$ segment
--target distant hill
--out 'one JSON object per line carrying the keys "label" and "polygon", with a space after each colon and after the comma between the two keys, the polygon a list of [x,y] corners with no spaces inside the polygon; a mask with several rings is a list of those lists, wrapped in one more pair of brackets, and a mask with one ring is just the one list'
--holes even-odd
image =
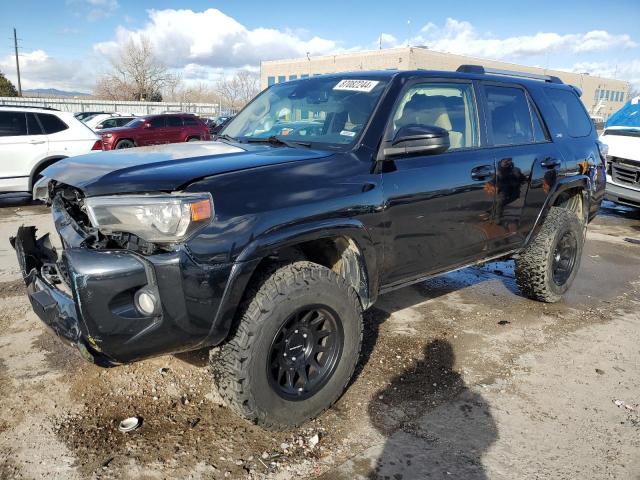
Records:
{"label": "distant hill", "polygon": [[23,96],[51,97],[87,97],[91,95],[89,93],[74,91],[68,91],[60,90],[53,88],[40,88],[36,89],[23,89]]}

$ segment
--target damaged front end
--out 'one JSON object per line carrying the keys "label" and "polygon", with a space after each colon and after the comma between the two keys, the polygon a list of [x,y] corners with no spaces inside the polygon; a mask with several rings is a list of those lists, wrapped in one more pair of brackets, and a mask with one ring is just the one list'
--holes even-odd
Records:
{"label": "damaged front end", "polygon": [[82,357],[100,366],[111,366],[165,353],[171,353],[198,348],[210,334],[214,317],[224,292],[232,265],[203,266],[193,260],[183,244],[175,244],[169,248],[147,242],[132,234],[120,232],[105,234],[93,226],[87,214],[82,193],[77,189],[49,182],[47,199],[51,206],[54,223],[61,240],[62,250],[57,253],[47,234],[37,240],[35,226],[22,226],[11,240],[26,284],[29,298],[35,312],[54,333],[77,349]]}

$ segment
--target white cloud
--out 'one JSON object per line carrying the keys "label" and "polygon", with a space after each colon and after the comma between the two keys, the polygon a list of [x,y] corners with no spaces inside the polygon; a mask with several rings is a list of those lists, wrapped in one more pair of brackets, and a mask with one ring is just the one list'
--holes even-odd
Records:
{"label": "white cloud", "polygon": [[150,20],[145,27],[135,30],[119,27],[114,40],[95,44],[94,50],[110,58],[117,53],[119,46],[131,39],[138,40],[144,36],[150,40],[159,58],[172,68],[181,68],[188,64],[225,68],[239,68],[258,65],[263,60],[303,56],[308,52],[313,55],[332,53],[339,50],[338,42],[320,37],[301,37],[298,32],[280,30],[262,27],[250,29],[241,24],[237,20],[214,8],[199,12],[185,9],[149,10]]}
{"label": "white cloud", "polygon": [[[25,52],[20,55],[21,80],[23,89],[40,88],[56,88],[64,90],[72,90],[91,91],[95,78],[85,69],[86,63],[79,60],[63,61],[51,57],[43,50],[35,50],[31,52]],[[17,87],[17,79],[14,56],[9,55],[0,59],[0,69]]]}
{"label": "white cloud", "polygon": [[580,73],[588,73],[595,75],[611,78],[617,78],[626,80],[631,84],[633,89],[640,91],[640,59],[634,59],[632,60],[618,63],[605,61],[606,62],[580,62],[575,64],[568,70]]}
{"label": "white cloud", "polygon": [[612,34],[603,30],[595,30],[584,33],[561,34],[552,32],[539,32],[533,35],[527,35],[498,38],[489,34],[480,34],[471,23],[448,18],[443,26],[438,26],[432,23],[428,23],[421,29],[420,34],[411,40],[412,45],[423,44],[434,50],[452,53],[484,57],[495,59],[515,59],[557,52],[573,54],[602,52],[608,50],[634,48],[639,45],[626,34]]}

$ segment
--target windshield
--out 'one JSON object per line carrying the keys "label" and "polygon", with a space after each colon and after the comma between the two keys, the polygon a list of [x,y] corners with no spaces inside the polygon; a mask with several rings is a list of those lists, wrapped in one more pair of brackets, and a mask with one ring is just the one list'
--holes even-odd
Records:
{"label": "windshield", "polygon": [[259,138],[266,139],[273,136],[289,141],[304,141],[305,143],[333,145],[348,145],[356,140],[366,124],[386,84],[386,81],[357,79],[324,78],[319,77],[275,85],[262,93],[242,111],[229,122],[222,132],[225,135],[244,141]]}

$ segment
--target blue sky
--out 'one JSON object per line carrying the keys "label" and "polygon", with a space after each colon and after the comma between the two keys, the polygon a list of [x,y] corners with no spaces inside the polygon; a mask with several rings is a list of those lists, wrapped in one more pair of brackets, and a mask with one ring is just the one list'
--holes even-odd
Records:
{"label": "blue sky", "polygon": [[325,0],[321,2],[228,0],[215,2],[193,1],[64,0],[60,1],[28,1],[4,2],[0,9],[0,60],[0,70],[15,81],[15,69],[12,57],[12,28],[16,26],[20,38],[23,88],[50,87],[90,91],[97,76],[108,68],[108,60],[116,55],[121,45],[130,39],[149,38],[161,60],[180,75],[186,83],[208,83],[238,68],[258,69],[260,60],[298,56],[310,52],[314,55],[375,48],[381,35],[384,47],[424,44],[434,49],[554,68],[589,72],[631,81],[635,88],[640,88],[640,1],[554,1],[518,2],[509,1],[447,2],[409,1],[399,2],[345,1]]}

